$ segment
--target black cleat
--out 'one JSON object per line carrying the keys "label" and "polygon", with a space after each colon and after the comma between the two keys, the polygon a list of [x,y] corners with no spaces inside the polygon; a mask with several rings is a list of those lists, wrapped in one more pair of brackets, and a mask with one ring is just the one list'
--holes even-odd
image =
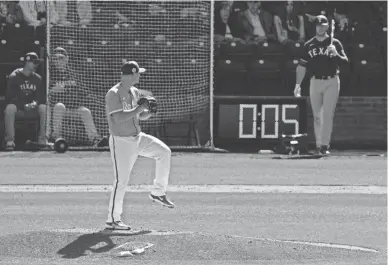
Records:
{"label": "black cleat", "polygon": [[317,155],[322,156],[323,155],[321,151],[321,148],[319,147],[317,147],[314,153],[314,155]]}
{"label": "black cleat", "polygon": [[173,208],[175,207],[174,203],[173,203],[167,199],[166,195],[161,196],[157,196],[150,194],[149,196],[150,198],[153,202],[157,202],[169,208]]}
{"label": "black cleat", "polygon": [[101,139],[97,138],[96,137],[93,141],[93,146],[96,147],[104,147],[109,146],[109,139],[106,137],[102,137]]}
{"label": "black cleat", "polygon": [[321,154],[325,156],[331,155],[330,154],[328,146],[322,146],[320,150]]}

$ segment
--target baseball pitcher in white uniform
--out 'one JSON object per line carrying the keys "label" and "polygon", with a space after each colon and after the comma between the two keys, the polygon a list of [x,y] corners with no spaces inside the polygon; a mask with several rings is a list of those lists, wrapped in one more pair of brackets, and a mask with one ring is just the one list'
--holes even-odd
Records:
{"label": "baseball pitcher in white uniform", "polygon": [[174,204],[166,197],[166,190],[168,183],[170,171],[171,157],[171,151],[169,147],[160,140],[150,135],[143,133],[139,125],[139,120],[146,120],[150,118],[152,114],[156,112],[155,106],[151,109],[150,104],[147,100],[143,100],[138,90],[134,85],[139,82],[140,74],[146,71],[144,68],[140,68],[138,64],[132,60],[123,64],[121,68],[121,78],[120,82],[111,88],[106,95],[106,111],[110,133],[109,144],[114,173],[113,189],[110,197],[108,218],[106,224],[106,229],[125,230],[131,230],[130,226],[124,223],[121,218],[125,193],[125,189],[128,184],[131,171],[139,155],[145,157],[156,159],[156,166],[154,183],[154,187],[149,196],[152,201],[157,202],[170,208],[174,208]]}

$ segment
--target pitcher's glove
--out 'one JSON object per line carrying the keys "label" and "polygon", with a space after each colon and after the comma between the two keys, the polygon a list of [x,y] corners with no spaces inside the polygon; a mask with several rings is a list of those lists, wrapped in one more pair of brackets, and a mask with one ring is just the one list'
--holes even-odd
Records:
{"label": "pitcher's glove", "polygon": [[150,113],[157,113],[157,102],[155,98],[151,96],[146,96],[148,97],[143,97],[138,100],[137,104],[140,105],[146,104],[147,108]]}

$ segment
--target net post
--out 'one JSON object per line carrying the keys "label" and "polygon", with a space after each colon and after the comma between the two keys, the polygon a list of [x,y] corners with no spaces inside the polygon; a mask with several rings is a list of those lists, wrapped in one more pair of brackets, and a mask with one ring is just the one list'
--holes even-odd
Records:
{"label": "net post", "polygon": [[46,126],[45,131],[46,137],[48,140],[50,133],[49,131],[51,118],[50,105],[49,99],[50,73],[50,64],[49,60],[50,56],[49,57],[50,49],[50,6],[48,2],[46,2],[46,40],[45,47],[43,55],[43,57],[45,65],[46,87]]}
{"label": "net post", "polygon": [[209,81],[210,87],[210,120],[210,147],[214,149],[214,8],[215,2],[216,1],[212,0],[210,2],[210,83]]}

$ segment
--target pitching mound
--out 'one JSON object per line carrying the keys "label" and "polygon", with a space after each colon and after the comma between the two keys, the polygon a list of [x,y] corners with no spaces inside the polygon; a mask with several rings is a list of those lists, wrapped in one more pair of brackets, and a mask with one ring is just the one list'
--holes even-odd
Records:
{"label": "pitching mound", "polygon": [[[375,253],[371,253],[315,246],[301,245],[283,242],[274,242],[263,240],[221,235],[208,235],[199,233],[169,232],[142,231],[116,233],[100,232],[82,234],[68,231],[41,231],[22,234],[8,235],[0,238],[0,260],[17,261],[29,260],[29,264],[48,264],[54,260],[67,265],[66,260],[78,260],[76,264],[86,264],[92,260],[94,264],[119,264],[124,259],[136,260],[139,265],[153,260],[160,262],[171,260],[182,261],[178,264],[188,264],[192,260],[213,261],[298,261],[302,262],[322,260],[327,262],[332,260],[353,261],[365,259],[369,260],[375,257]],[[131,251],[137,248],[143,249],[137,253],[120,258],[120,253]]]}

